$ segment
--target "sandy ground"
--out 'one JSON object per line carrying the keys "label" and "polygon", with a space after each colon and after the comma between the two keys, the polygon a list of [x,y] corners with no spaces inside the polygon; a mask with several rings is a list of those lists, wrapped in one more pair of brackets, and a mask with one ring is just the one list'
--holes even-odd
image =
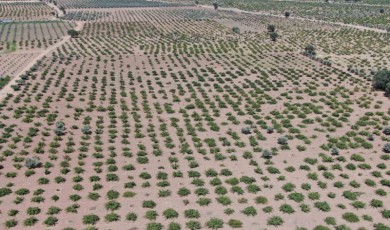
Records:
{"label": "sandy ground", "polygon": [[[112,23],[106,30],[114,33],[108,38],[97,33],[77,39],[66,37],[39,56],[47,56],[37,72],[37,78],[28,82],[32,84],[16,94],[22,99],[17,103],[15,95],[1,111],[1,116],[10,118],[3,121],[7,126],[16,125],[11,135],[25,137],[36,124],[40,123],[38,135],[33,137],[31,143],[17,142],[4,144],[4,150],[9,148],[18,153],[22,150],[28,151],[28,156],[38,156],[42,162],[52,162],[54,166],[47,175],[43,167],[35,169],[36,174],[26,178],[24,165],[16,178],[5,178],[5,173],[15,171],[14,155],[7,157],[1,172],[1,188],[10,182],[14,183],[13,190],[24,188],[31,189],[24,202],[18,206],[13,202],[14,194],[5,197],[1,207],[0,219],[11,219],[7,214],[10,208],[19,209],[18,220],[29,218],[25,210],[31,206],[38,206],[43,210],[37,216],[41,222],[29,229],[45,229],[44,221],[48,208],[53,205],[64,210],[57,216],[60,222],[51,229],[61,229],[70,226],[76,229],[83,229],[82,216],[92,213],[99,214],[100,220],[96,226],[100,229],[146,229],[147,219],[143,217],[148,209],[142,207],[143,200],[154,200],[158,205],[153,209],[158,212],[157,222],[163,223],[165,227],[172,221],[180,223],[183,229],[189,218],[184,218],[184,211],[191,208],[199,210],[202,227],[212,216],[225,220],[224,229],[230,229],[226,223],[230,218],[239,219],[244,223],[245,229],[282,229],[291,230],[298,226],[312,229],[329,216],[335,217],[338,224],[345,224],[354,229],[361,227],[372,230],[373,224],[383,220],[379,210],[368,206],[371,199],[376,198],[384,200],[384,208],[389,208],[389,200],[374,193],[381,179],[370,175],[373,170],[379,170],[386,178],[385,169],[374,168],[382,161],[379,152],[384,141],[378,136],[373,142],[374,148],[370,150],[360,149],[343,150],[341,154],[348,160],[342,163],[332,157],[332,162],[323,161],[319,153],[330,154],[320,148],[321,144],[327,143],[328,135],[337,137],[351,131],[350,127],[368,111],[386,113],[390,108],[389,100],[367,89],[361,82],[351,83],[359,77],[352,75],[343,81],[337,79],[344,73],[341,69],[325,66],[304,56],[298,51],[279,51],[279,43],[274,43],[264,36],[251,41],[254,36],[244,35],[242,40],[207,40],[203,43],[186,44],[174,43],[176,51],[156,51],[156,45],[160,48],[168,44],[149,39],[133,24],[129,23],[134,33],[115,33],[113,28],[121,28],[121,24]],[[278,148],[279,152],[269,163],[261,157],[261,152],[254,152],[249,140],[251,135],[241,134],[241,129],[248,126],[244,122],[261,120],[272,126],[272,119],[279,123],[290,115],[295,118],[288,118],[293,127],[299,127],[304,119],[296,117],[304,113],[302,106],[305,102],[321,106],[321,115],[310,111],[305,115],[311,119],[322,118],[323,122],[337,110],[352,109],[349,119],[333,132],[322,132],[317,130],[326,128],[318,122],[299,128],[300,132],[311,139],[312,143],[305,144],[306,150],[301,152],[295,148],[304,142],[296,138],[288,142],[291,150],[280,150],[277,140],[282,134],[276,132],[269,134],[257,124],[252,125],[268,139],[255,145],[264,149]],[[227,188],[232,205],[223,206],[216,201],[215,187],[209,183],[213,178],[205,176],[205,171],[210,168],[216,170],[223,186]],[[231,187],[226,181],[232,178],[253,177],[262,190],[256,194],[247,192],[245,183],[237,184],[246,191],[242,196],[230,191]],[[108,199],[106,195],[109,190],[119,191],[121,196],[114,200],[121,204],[121,208],[114,212],[122,216],[119,221],[108,223],[103,217],[110,212],[104,207]],[[45,108],[48,114],[56,116],[56,121],[65,121],[67,133],[59,139],[53,133],[54,123],[48,122],[48,116],[34,117],[33,123],[26,121],[30,114],[37,114],[35,108]],[[285,192],[282,187],[290,182],[296,186],[295,191],[305,195],[304,203],[309,205],[311,213],[302,213],[299,204],[287,198],[290,192]],[[358,200],[367,204],[366,208],[356,211],[342,195],[345,190],[362,191]],[[347,211],[373,216],[373,222],[348,223],[340,217]],[[360,164],[349,159],[353,153],[365,156],[365,162],[372,166],[372,170],[356,169],[352,171],[345,168],[348,163]],[[331,207],[331,212],[321,212],[313,206],[316,201],[308,198],[308,192],[317,192],[321,195],[318,201],[327,201]],[[85,171],[81,173],[84,190],[78,191],[73,189],[76,166],[82,167]],[[199,31],[203,34],[210,33],[204,30],[206,24],[202,21],[185,24],[189,31]],[[45,188],[43,203],[31,203],[32,192],[40,188]],[[285,223],[277,228],[267,226],[267,219],[274,215],[282,217]],[[134,37],[127,38],[128,34],[141,38],[127,47],[134,53],[125,53],[117,48]],[[188,171],[198,171],[206,184],[197,186],[188,175]],[[179,218],[169,220],[161,215],[166,208],[174,208],[179,214]],[[167,172],[170,185],[166,187],[156,186],[162,180],[155,177],[160,172]],[[176,29],[172,27],[173,22],[159,23],[154,19],[155,27],[164,32]],[[305,164],[305,157],[318,160],[308,172],[298,168]],[[194,45],[209,50],[197,56],[185,53]],[[88,139],[79,130],[89,120],[93,132]],[[92,187],[91,176],[99,176],[104,187],[96,191]],[[139,177],[141,172],[151,173],[150,188],[140,186],[146,181]],[[249,206],[255,206],[258,214],[252,217],[244,215],[241,210]],[[68,62],[52,58],[52,51],[61,46],[59,53],[69,58]],[[254,113],[261,118],[255,118],[247,113],[239,116],[239,112],[253,106],[259,110]],[[201,197],[211,198],[212,202],[209,206],[200,207],[195,201]],[[282,213],[279,208],[283,203],[294,207],[295,213],[291,214]],[[128,212],[137,212],[138,219],[135,223],[124,220]],[[190,188],[191,192],[189,196],[181,197],[176,192],[182,187]],[[141,164],[136,160],[142,153],[142,148],[149,160],[149,164]],[[77,213],[66,213],[65,208],[76,203],[80,205]],[[39,141],[45,143],[44,154],[33,153]],[[109,173],[115,173],[120,177],[119,181],[106,181],[105,176]],[[253,202],[258,195],[268,198],[268,203],[263,205]],[[212,26],[221,39],[229,29]],[[87,197],[90,192],[96,192],[102,196],[98,201],[92,201]],[[64,153],[68,143],[72,138],[75,151],[69,154]],[[193,192],[199,188],[207,188],[210,194],[198,196]],[[69,161],[71,171],[65,175],[61,172],[65,167],[59,163]],[[159,190],[169,189],[173,194],[168,197],[159,197]],[[376,188],[365,186],[366,178],[374,179],[377,184]],[[76,29],[90,28],[100,24],[86,24],[78,22]],[[239,67],[244,68],[245,74],[230,79],[228,71],[238,75]],[[365,100],[373,102],[369,108],[360,108],[358,102]],[[163,156],[154,156],[153,151],[156,147],[153,133]],[[49,178],[50,184],[38,186],[37,181],[42,177]],[[136,197],[126,199],[121,195],[127,191],[136,192]],[[132,163],[137,170],[125,172],[121,167]],[[186,142],[190,147],[192,154],[179,152]],[[207,147],[206,138],[216,139],[216,147]],[[58,185],[53,180],[61,174],[67,181]],[[266,214],[261,210],[268,205],[274,208],[273,214]],[[354,179],[362,185],[359,189],[352,188],[349,184]],[[327,179],[322,175],[325,171],[334,173],[335,179]],[[345,187],[337,190],[332,184],[337,181],[342,181]],[[71,202],[68,197],[75,194],[83,198],[76,202]],[[80,58],[65,53],[63,49],[79,52]],[[88,146],[84,159],[80,158],[81,146]],[[279,169],[281,173],[273,174],[266,170],[271,166]],[[224,168],[232,171],[232,176],[223,176],[220,172]],[[129,148],[133,156],[128,158],[123,154],[125,146]],[[220,127],[219,131],[210,130],[210,120]],[[307,179],[310,172],[318,174],[319,180]],[[137,185],[133,188],[125,188],[124,183],[133,181]],[[223,212],[228,206],[236,212],[229,216]],[[177,169],[170,161],[169,157],[178,157]],[[250,73],[256,67],[267,74],[267,78],[260,73]],[[176,178],[172,176],[175,171],[182,171],[185,176]],[[310,191],[301,188],[302,183],[309,183],[312,187]],[[315,95],[309,97],[307,91],[315,85]],[[320,189],[318,181],[326,182],[328,189]],[[53,202],[49,199],[54,194],[60,197],[59,201]],[[231,145],[223,145],[219,138],[226,138]],[[336,164],[340,164],[342,171],[330,169]],[[134,138],[137,131],[146,135],[142,138]],[[373,103],[383,102],[381,107],[373,109]],[[294,105],[296,110],[287,110],[287,103]],[[291,165],[296,171],[289,173],[285,169]],[[280,200],[274,199],[279,192],[285,197]],[[217,153],[227,158],[223,160],[216,160]],[[284,118],[277,118],[273,114],[279,111]],[[259,35],[264,34],[266,25],[262,25]],[[349,179],[341,178],[341,173],[349,174]],[[359,91],[353,93],[352,84],[358,87]],[[252,157],[245,157],[245,151],[252,152]],[[36,62],[32,62],[19,75],[30,68]],[[192,109],[185,109],[190,104],[198,104]],[[367,126],[363,130],[372,131],[375,127]],[[328,197],[329,192],[335,192],[335,198]],[[337,208],[338,203],[345,205],[346,209]],[[117,167],[116,171],[110,171],[109,165]],[[231,117],[237,119],[240,123],[233,124]],[[112,51],[112,55],[102,54],[106,50]],[[249,50],[256,44],[259,51]],[[127,124],[130,131],[128,135],[124,132]],[[284,134],[289,134],[289,128],[283,128]],[[237,142],[244,142],[244,147],[238,147]],[[167,106],[172,106],[173,113],[168,112]],[[101,153],[103,158],[93,157],[97,153]],[[261,174],[255,172],[257,166],[262,170]],[[238,139],[232,137],[231,132],[237,133]],[[215,91],[217,86],[221,86],[222,92]],[[176,147],[165,146],[171,141]],[[199,149],[205,149],[205,155],[200,154]],[[320,170],[320,165],[326,166],[326,171]],[[98,106],[109,110],[97,111]],[[141,44],[147,46],[144,50],[139,49]],[[190,166],[191,162],[197,162],[198,166]],[[348,94],[348,98],[341,97],[342,93]],[[243,29],[249,27],[236,23]],[[201,82],[198,76],[203,76],[205,80]],[[54,149],[56,153],[49,153],[49,149]],[[227,49],[226,53],[215,50]],[[17,227],[23,228],[22,220]],[[332,105],[335,100],[341,105]],[[218,75],[212,73],[208,68],[214,70]],[[43,132],[48,132],[49,136],[43,136]],[[57,156],[55,161],[48,157]],[[190,128],[195,134],[189,135]],[[163,131],[164,123],[168,127]],[[229,160],[235,156],[238,160]],[[161,71],[167,72],[163,77]],[[102,166],[94,166],[100,162]]]}

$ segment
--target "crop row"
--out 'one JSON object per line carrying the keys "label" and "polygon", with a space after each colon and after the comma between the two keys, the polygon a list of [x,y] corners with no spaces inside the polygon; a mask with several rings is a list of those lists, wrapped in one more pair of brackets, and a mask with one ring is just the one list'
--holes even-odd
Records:
{"label": "crop row", "polygon": [[40,22],[16,22],[4,23],[0,24],[0,41],[7,42],[13,41],[38,40],[46,39],[47,40],[54,39],[58,39],[62,37],[67,33],[68,29],[72,28],[74,24],[70,22],[50,21],[44,22],[38,21]]}
{"label": "crop row", "polygon": [[108,0],[92,0],[88,1],[76,0],[58,0],[56,1],[58,5],[67,9],[90,8],[111,8],[134,7],[169,7],[184,6],[188,4],[177,3],[161,2],[157,1],[137,0],[130,0],[132,1],[124,0],[118,0],[114,1]]}
{"label": "crop row", "polygon": [[0,20],[5,19],[11,20],[26,21],[43,20],[47,20],[52,16],[54,12],[47,4],[39,2],[17,2],[13,3],[0,3]]}

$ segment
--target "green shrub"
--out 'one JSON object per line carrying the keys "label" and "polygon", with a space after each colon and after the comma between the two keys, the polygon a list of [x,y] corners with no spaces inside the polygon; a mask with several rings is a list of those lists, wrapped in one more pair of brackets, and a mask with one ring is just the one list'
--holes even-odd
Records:
{"label": "green shrub", "polygon": [[45,225],[49,226],[53,226],[57,224],[58,220],[58,218],[51,216],[49,216],[44,222]]}
{"label": "green shrub", "polygon": [[148,223],[147,226],[147,230],[161,230],[163,229],[163,225],[161,223],[151,222],[152,223]]}
{"label": "green shrub", "polygon": [[295,202],[299,202],[298,203],[303,201],[304,199],[304,195],[303,195],[300,193],[292,193],[288,195],[288,198],[295,201]]}
{"label": "green shrub", "polygon": [[28,215],[38,215],[41,211],[42,210],[38,207],[28,207],[26,211]]}
{"label": "green shrub", "polygon": [[12,220],[7,220],[5,223],[5,227],[8,228],[12,228],[16,226],[17,226],[18,222],[14,219],[10,219]]}
{"label": "green shrub", "polygon": [[116,191],[112,190],[111,190],[107,192],[107,198],[111,200],[116,199],[120,196],[120,193]]}
{"label": "green shrub", "polygon": [[199,211],[198,211],[194,209],[189,209],[184,211],[185,218],[200,218],[200,214]]}
{"label": "green shrub", "polygon": [[126,215],[126,220],[130,221],[134,221],[133,222],[137,220],[138,217],[137,216],[134,212],[131,212]]}
{"label": "green shrub", "polygon": [[146,212],[144,217],[149,220],[157,220],[155,219],[159,216],[158,214],[155,210],[150,210]]}
{"label": "green shrub", "polygon": [[328,212],[330,211],[330,207],[328,203],[326,202],[315,202],[314,205],[315,207],[324,212]]}
{"label": "green shrub", "polygon": [[118,221],[120,220],[120,216],[118,214],[114,213],[110,213],[106,215],[105,216],[105,221],[109,222],[113,222]]}
{"label": "green shrub", "polygon": [[206,222],[206,226],[211,229],[218,229],[223,228],[224,223],[222,219],[216,218],[211,218],[210,220]]}
{"label": "green shrub", "polygon": [[181,196],[186,196],[192,193],[191,192],[189,189],[185,188],[180,188],[178,192],[176,193]]}
{"label": "green shrub", "polygon": [[12,193],[12,190],[8,188],[0,188],[0,197],[3,197],[8,195]]}
{"label": "green shrub", "polygon": [[232,203],[229,197],[225,196],[219,196],[218,198],[217,196],[217,201],[221,204],[225,206],[228,205],[230,205]]}
{"label": "green shrub", "polygon": [[246,215],[247,216],[253,216],[257,215],[257,210],[252,206],[248,206],[250,207],[246,207],[243,211],[242,209],[242,213]]}
{"label": "green shrub", "polygon": [[291,214],[295,212],[295,211],[290,205],[286,204],[282,204],[279,208],[280,211],[284,213]]}
{"label": "green shrub", "polygon": [[31,226],[35,225],[38,221],[39,220],[35,217],[31,217],[26,219],[23,221],[24,226]]}
{"label": "green shrub", "polygon": [[173,209],[172,208],[168,208],[170,209],[165,209],[167,210],[163,211],[163,215],[168,219],[177,218],[179,215],[179,213]]}
{"label": "green shrub", "polygon": [[156,205],[156,203],[154,201],[150,200],[145,200],[147,201],[143,201],[142,207],[145,208],[149,208],[151,209],[155,207]]}
{"label": "green shrub", "polygon": [[197,230],[202,228],[201,225],[202,224],[198,221],[188,221],[190,222],[186,222],[186,227],[191,230]]}
{"label": "green shrub", "polygon": [[386,219],[390,219],[390,210],[389,209],[385,209],[380,213],[382,213],[382,217]]}
{"label": "green shrub", "polygon": [[173,222],[171,222],[168,226],[168,230],[181,230],[181,228],[180,224]]}
{"label": "green shrub", "polygon": [[267,221],[267,225],[276,226],[281,226],[284,222],[282,218],[277,216],[272,216],[274,217],[270,217]]}
{"label": "green shrub", "polygon": [[322,225],[317,225],[319,226],[314,227],[313,230],[331,230],[331,229],[327,227]]}
{"label": "green shrub", "polygon": [[239,220],[234,219],[230,219],[228,222],[228,225],[232,228],[242,228],[243,223]]}
{"label": "green shrub", "polygon": [[82,219],[83,223],[83,224],[90,225],[94,225],[100,220],[99,216],[98,216],[94,214],[87,214],[89,215],[84,215]]}
{"label": "green shrub", "polygon": [[262,196],[259,196],[255,198],[256,205],[257,204],[267,204],[268,203],[268,199],[267,198]]}
{"label": "green shrub", "polygon": [[353,213],[349,212],[347,212],[343,214],[342,217],[342,218],[348,222],[353,223],[359,222],[359,217]]}

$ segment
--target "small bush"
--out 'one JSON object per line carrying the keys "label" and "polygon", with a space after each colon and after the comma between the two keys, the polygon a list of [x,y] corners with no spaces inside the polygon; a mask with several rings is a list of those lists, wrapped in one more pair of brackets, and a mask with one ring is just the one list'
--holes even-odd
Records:
{"label": "small bush", "polygon": [[222,219],[216,218],[211,218],[210,220],[206,222],[206,226],[211,229],[218,229],[223,228],[224,223]]}
{"label": "small bush", "polygon": [[267,225],[275,226],[279,226],[283,224],[284,222],[282,218],[277,216],[274,216],[270,218],[267,221]]}
{"label": "small bush", "polygon": [[171,208],[167,209],[163,212],[163,214],[167,219],[177,218],[179,215],[179,213],[173,209]]}
{"label": "small bush", "polygon": [[100,220],[99,216],[98,216],[94,214],[87,214],[89,215],[84,215],[82,219],[83,223],[83,224],[90,225],[94,225]]}
{"label": "small bush", "polygon": [[232,228],[242,228],[242,224],[243,224],[240,220],[232,219],[231,218],[228,222],[228,225]]}
{"label": "small bush", "polygon": [[359,222],[359,217],[353,213],[349,212],[347,212],[343,214],[342,217],[345,220],[351,223],[354,223]]}
{"label": "small bush", "polygon": [[8,188],[0,188],[0,197],[3,197],[8,195],[12,193],[12,190]]}
{"label": "small bush", "polygon": [[135,213],[131,212],[132,213],[128,213],[126,216],[126,220],[130,221],[134,221],[133,222],[137,220],[137,215]]}

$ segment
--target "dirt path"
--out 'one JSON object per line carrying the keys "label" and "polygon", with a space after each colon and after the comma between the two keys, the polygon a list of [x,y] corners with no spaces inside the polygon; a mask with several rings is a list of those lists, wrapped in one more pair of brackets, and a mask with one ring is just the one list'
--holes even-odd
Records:
{"label": "dirt path", "polygon": [[[333,22],[320,20],[307,18],[292,16],[290,16],[289,19],[292,19],[306,21],[321,23],[323,23],[348,27],[360,30],[367,30],[376,32],[381,33],[387,33],[387,31],[385,30],[374,28],[359,25],[347,24],[339,22]],[[250,11],[247,11],[235,8],[227,8],[219,7],[218,10],[229,11],[239,13],[244,13],[258,15],[272,16],[273,17],[285,18],[285,16],[281,15],[277,15],[266,12],[258,11],[254,12]],[[200,7],[210,9],[214,9],[214,6],[204,5],[199,5]]]}
{"label": "dirt path", "polygon": [[[43,51],[26,65],[23,69],[18,72],[3,89],[0,90],[0,101],[4,99],[8,94],[11,94],[15,91],[10,86],[15,85],[17,80],[19,80],[20,76],[24,74],[40,60],[47,55],[70,40],[71,37],[67,35],[67,36],[63,37],[61,41],[55,44],[47,49]],[[82,30],[83,26],[84,26],[84,22],[78,22],[77,20],[75,30],[79,30],[78,31]]]}
{"label": "dirt path", "polygon": [[58,6],[53,4],[53,3],[46,2],[47,5],[52,8],[57,12],[59,18],[63,17],[64,15],[62,11],[60,10]]}

